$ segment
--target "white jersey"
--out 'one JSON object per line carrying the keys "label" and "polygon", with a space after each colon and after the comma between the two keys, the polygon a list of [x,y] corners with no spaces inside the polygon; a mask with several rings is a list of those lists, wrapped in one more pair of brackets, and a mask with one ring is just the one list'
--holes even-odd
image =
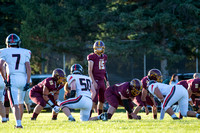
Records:
{"label": "white jersey", "polygon": [[26,74],[26,71],[25,62],[29,62],[31,57],[31,51],[23,48],[3,48],[5,49],[0,49],[0,58],[6,61],[7,65],[7,74],[11,75],[14,74],[19,73]]}
{"label": "white jersey", "polygon": [[76,83],[76,93],[77,97],[81,95],[87,96],[91,98],[91,92],[90,92],[92,81],[90,77],[84,75],[78,74],[71,74],[73,75],[68,75],[67,80],[67,81],[69,85],[69,87],[73,80],[74,81],[75,79]]}
{"label": "white jersey", "polygon": [[162,83],[155,83],[151,84],[148,88],[149,92],[153,95],[155,96],[154,91],[156,87],[157,89],[157,86],[160,91],[162,95],[166,95],[170,92],[174,85],[169,85]]}

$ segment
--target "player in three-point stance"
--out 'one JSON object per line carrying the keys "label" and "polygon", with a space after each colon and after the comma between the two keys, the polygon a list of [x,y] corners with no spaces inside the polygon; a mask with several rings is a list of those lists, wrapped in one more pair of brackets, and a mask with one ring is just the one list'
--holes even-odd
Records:
{"label": "player in three-point stance", "polygon": [[197,113],[193,111],[188,111],[188,100],[189,98],[187,90],[181,85],[169,85],[162,83],[158,83],[154,80],[150,80],[148,84],[148,90],[150,94],[156,97],[160,100],[161,104],[161,109],[160,120],[164,119],[164,115],[166,111],[174,120],[179,119],[175,114],[171,107],[171,106],[177,102],[178,102],[178,106],[179,104],[181,114],[185,117],[198,117],[196,118],[200,119],[200,114]]}
{"label": "player in three-point stance", "polygon": [[33,114],[31,118],[31,120],[36,120],[37,117],[43,108],[48,104],[52,107],[53,111],[52,112],[52,120],[57,120],[57,115],[60,109],[57,105],[56,102],[56,101],[58,98],[59,92],[64,86],[66,82],[66,75],[65,73],[62,69],[58,68],[57,68],[53,70],[52,77],[50,77],[45,79],[41,82],[34,86],[32,88],[29,93],[29,96],[32,101],[36,104],[37,104],[35,108],[34,109]]}

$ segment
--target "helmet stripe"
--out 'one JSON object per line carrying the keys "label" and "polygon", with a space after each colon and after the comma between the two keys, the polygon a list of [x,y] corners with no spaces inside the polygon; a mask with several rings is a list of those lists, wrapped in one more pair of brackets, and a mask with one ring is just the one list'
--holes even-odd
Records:
{"label": "helmet stripe", "polygon": [[12,35],[12,39],[11,43],[15,42],[13,40],[13,33]]}
{"label": "helmet stripe", "polygon": [[76,69],[76,63],[75,65],[75,71]]}

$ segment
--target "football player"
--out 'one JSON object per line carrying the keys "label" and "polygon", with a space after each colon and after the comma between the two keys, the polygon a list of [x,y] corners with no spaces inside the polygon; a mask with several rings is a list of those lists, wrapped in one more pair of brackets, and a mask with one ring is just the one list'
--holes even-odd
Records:
{"label": "football player", "polygon": [[134,102],[137,106],[133,112],[135,114],[136,114],[140,111],[143,106],[145,107],[146,116],[147,115],[149,114],[149,109],[148,111],[147,105],[148,105],[152,106],[153,118],[156,119],[157,119],[157,107],[156,107],[157,105],[153,97],[151,97],[148,95],[147,94],[147,84],[149,80],[155,80],[159,82],[162,82],[162,75],[160,71],[161,70],[155,69],[151,69],[148,73],[148,75],[142,78],[142,81],[141,79],[143,90],[142,88],[142,93],[141,93],[136,97],[134,98]]}
{"label": "football player", "polygon": [[188,111],[188,100],[189,98],[187,90],[181,85],[168,85],[163,83],[159,83],[154,80],[150,80],[148,84],[148,92],[152,95],[156,97],[160,100],[161,104],[161,109],[160,120],[164,119],[164,115],[166,111],[174,120],[179,119],[175,114],[171,107],[173,105],[177,102],[178,102],[178,106],[179,104],[181,114],[185,117],[198,117],[196,118],[200,119],[200,114],[197,113],[193,111]]}
{"label": "football player", "polygon": [[[16,124],[15,128],[23,128],[21,122],[22,119],[24,98],[26,88],[29,88],[29,83],[31,74],[30,59],[31,55],[31,51],[23,48],[20,48],[20,45],[21,41],[18,35],[14,34],[10,34],[6,39],[6,44],[7,48],[1,49],[0,52],[0,68],[5,85],[6,86],[8,90],[8,94],[11,106],[13,110],[13,114],[15,115]],[[6,62],[6,66],[7,74],[5,71],[1,70]],[[7,78],[6,73],[9,77]]]}
{"label": "football player", "polygon": [[[108,55],[104,54],[105,46],[104,42],[99,40],[95,42],[93,46],[94,52],[95,53],[92,53],[87,56],[88,64],[88,73],[91,79],[92,79],[92,83],[93,83],[96,90],[96,96],[93,101],[93,105],[95,109],[97,104],[97,109],[98,115],[102,113],[103,111],[103,105],[105,101],[104,94],[104,93],[106,89],[105,83],[106,82],[107,87],[109,87],[108,75],[106,69],[107,56]],[[105,82],[103,81],[105,80]]]}
{"label": "football player", "polygon": [[41,111],[46,105],[47,103],[53,109],[52,114],[52,120],[57,120],[57,115],[59,111],[59,107],[57,106],[56,101],[58,98],[59,92],[64,86],[66,82],[66,76],[65,72],[61,69],[59,68],[57,68],[53,70],[52,77],[47,78],[43,80],[43,81],[32,87],[29,94],[30,99],[36,104],[37,104],[35,108],[34,107],[33,116],[32,114],[31,120],[36,120],[37,117]]}
{"label": "football player", "polygon": [[107,111],[108,119],[111,119],[112,116],[118,107],[120,105],[124,107],[127,112],[128,119],[141,119],[141,117],[134,114],[132,110],[134,106],[133,101],[132,103],[133,98],[137,96],[141,93],[142,89],[142,84],[140,80],[138,79],[134,79],[129,82],[125,82],[117,84],[114,85],[106,89],[105,94],[105,98],[109,104],[110,105]]}
{"label": "football player", "polygon": [[[96,92],[92,83],[92,81],[90,77],[83,75],[83,69],[81,65],[79,64],[75,64],[71,66],[71,75],[68,75],[67,80],[68,86],[70,86],[71,90],[70,94],[70,98],[64,101],[60,102],[58,100],[58,105],[60,106],[62,110],[68,117],[69,121],[75,121],[75,118],[71,115],[70,110],[71,109],[80,109],[80,117],[81,121],[86,121],[90,120],[90,114],[92,107],[93,103],[92,101],[94,98],[96,94]],[[97,117],[95,118],[102,119],[103,121],[105,115],[100,115]],[[69,88],[66,86],[65,86],[65,87]],[[93,118],[92,120],[94,120]],[[66,88],[65,89],[66,91]],[[106,121],[106,118],[105,119]]]}

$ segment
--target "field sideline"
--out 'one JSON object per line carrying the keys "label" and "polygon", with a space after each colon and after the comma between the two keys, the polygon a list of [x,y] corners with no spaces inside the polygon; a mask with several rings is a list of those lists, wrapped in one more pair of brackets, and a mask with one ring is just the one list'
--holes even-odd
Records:
{"label": "field sideline", "polygon": [[[10,115],[10,121],[6,123],[0,124],[0,133],[8,133],[15,132],[24,133],[22,132],[31,133],[42,133],[40,132],[47,133],[82,133],[80,132],[91,133],[126,133],[130,132],[131,133],[138,132],[145,133],[143,132],[166,133],[174,132],[177,133],[185,133],[189,132],[194,133],[199,133],[200,131],[200,120],[199,120],[195,118],[184,118],[183,120],[179,120],[175,121],[171,119],[168,114],[165,115],[165,119],[161,121],[159,120],[153,120],[152,117],[152,113],[150,113],[147,117],[144,112],[139,114],[142,116],[142,120],[128,120],[125,112],[116,112],[111,120],[107,121],[99,121],[81,122],[79,118],[79,113],[72,113],[76,120],[76,122],[68,122],[68,118],[65,116],[63,112],[60,112],[59,116],[57,121],[52,121],[51,118],[51,113],[41,113],[36,121],[31,121],[30,118],[32,116],[32,112],[31,114],[24,113],[23,121],[23,125],[24,129],[14,129],[15,122],[14,120],[14,116],[11,112]],[[98,115],[95,113],[93,113],[93,117],[94,116]]]}

